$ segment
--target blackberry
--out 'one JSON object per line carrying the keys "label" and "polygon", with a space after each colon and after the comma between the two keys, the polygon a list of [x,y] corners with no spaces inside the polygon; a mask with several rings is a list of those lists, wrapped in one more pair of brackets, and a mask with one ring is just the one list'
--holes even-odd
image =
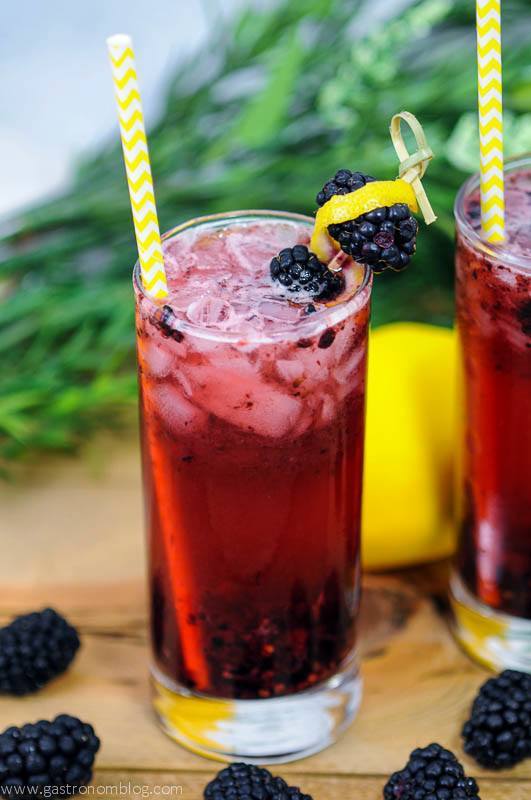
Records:
{"label": "blackberry", "polygon": [[69,787],[67,794],[71,794],[91,780],[95,755],[99,748],[100,742],[91,725],[69,715],[61,714],[52,721],[43,720],[33,724],[27,724],[20,727],[10,727],[0,734],[0,797],[15,795],[22,798],[49,795],[50,787]]}
{"label": "blackberry", "polygon": [[497,769],[510,767],[531,755],[531,675],[507,669],[497,677],[487,680],[482,686],[472,706],[471,715],[462,730],[465,752],[471,756],[482,766]]}
{"label": "blackberry", "polygon": [[159,328],[165,338],[171,338],[178,342],[183,341],[185,335],[177,328],[178,320],[173,310],[170,305],[165,305],[161,308],[157,309],[154,315],[154,322]]}
{"label": "blackberry", "polygon": [[273,775],[267,769],[243,763],[234,763],[219,772],[216,776],[206,787],[204,791],[204,800],[248,800],[313,800],[310,796],[302,793],[298,787],[289,786],[282,778]]}
{"label": "blackberry", "polygon": [[333,299],[338,296],[344,287],[344,279],[341,273],[335,273],[331,271],[304,245],[297,245],[292,248],[286,248],[282,250],[270,262],[270,272],[272,280],[280,285],[284,290],[293,295],[300,295],[301,300],[313,299],[323,301]]}
{"label": "blackberry", "polygon": [[445,749],[439,744],[433,743],[426,747],[416,749],[411,753],[405,768],[392,774],[384,788],[384,800],[480,800],[478,787],[475,780],[466,776],[463,768],[452,752]]}
{"label": "blackberry", "polygon": [[64,672],[71,663],[80,644],[77,632],[64,618],[51,608],[20,616],[0,630],[0,693],[22,695],[35,692],[53,678]]}
{"label": "blackberry", "polygon": [[[370,264],[376,273],[388,268],[397,271],[404,269],[409,263],[411,256],[415,253],[418,224],[406,204],[397,203],[388,207],[381,207],[361,215],[355,219],[337,224],[333,224],[328,227],[329,235],[338,242],[342,250],[360,263]],[[356,190],[376,179],[358,172],[352,173],[348,170],[340,170],[323,188],[316,198],[318,205],[322,205],[335,194],[345,194]]]}
{"label": "blackberry", "polygon": [[377,178],[358,172],[352,172],[347,169],[342,169],[337,171],[334,177],[326,183],[316,197],[317,204],[321,206],[333,196],[339,194],[346,194],[361,188],[368,182],[374,182]]}

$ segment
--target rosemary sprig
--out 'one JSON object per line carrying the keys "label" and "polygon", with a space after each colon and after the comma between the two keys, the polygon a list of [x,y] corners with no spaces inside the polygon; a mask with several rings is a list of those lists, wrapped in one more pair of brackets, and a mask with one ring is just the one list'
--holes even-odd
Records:
{"label": "rosemary sprig", "polygon": [[[269,207],[313,213],[315,191],[341,165],[392,178],[397,164],[387,132],[391,114],[406,107],[421,120],[436,156],[424,183],[440,220],[421,232],[415,263],[403,274],[379,276],[375,292],[374,325],[402,318],[452,323],[452,207],[455,193],[477,154],[473,122],[476,103],[474,9],[469,0],[418,0],[374,26],[369,2],[358,0],[280,0],[271,10],[248,9],[224,28],[217,24],[210,42],[177,71],[167,91],[164,112],[148,134],[162,228],[168,228],[191,215],[247,207]],[[133,300],[129,276],[136,254],[119,143],[115,142],[84,161],[67,192],[12,219],[0,243],[0,352],[3,376],[0,386],[0,463],[40,450],[72,450],[96,430],[126,424],[135,407]],[[528,0],[508,0],[504,4],[504,97],[507,123],[519,148],[530,129],[531,76],[527,48],[531,35],[531,11]],[[510,153],[513,139],[507,136],[506,149]]]}

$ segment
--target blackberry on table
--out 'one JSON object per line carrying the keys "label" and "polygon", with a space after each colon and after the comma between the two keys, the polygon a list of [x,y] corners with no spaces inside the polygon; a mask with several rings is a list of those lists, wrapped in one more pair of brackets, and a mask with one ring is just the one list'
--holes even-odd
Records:
{"label": "blackberry on table", "polygon": [[298,787],[289,786],[282,778],[275,776],[267,769],[244,763],[234,763],[219,772],[216,776],[206,787],[204,791],[204,800],[248,800],[312,800],[311,796],[303,794]]}
{"label": "blackberry on table", "polygon": [[482,686],[472,706],[471,715],[462,730],[465,752],[471,756],[481,765],[488,768],[499,769],[511,767],[520,761],[531,756],[531,675],[513,670],[506,670],[497,677],[487,680]]}
{"label": "blackberry on table", "polygon": [[23,695],[37,691],[49,681],[64,672],[72,661],[80,645],[77,631],[59,614],[50,607],[41,611],[20,616],[0,630],[0,693]]}
{"label": "blackberry on table", "polygon": [[320,301],[331,300],[338,296],[344,287],[344,277],[339,273],[334,273],[303,245],[282,249],[270,262],[270,277],[295,299],[311,299]]}
{"label": "blackberry on table", "polygon": [[463,767],[451,751],[445,749],[439,744],[433,743],[426,747],[413,750],[405,767],[401,770],[392,774],[384,788],[384,800],[480,800],[478,787],[475,780],[466,776]]}
{"label": "blackberry on table", "polygon": [[204,791],[205,800],[239,800],[239,798],[253,798],[253,800],[267,800],[273,796],[275,789],[287,787],[280,778],[275,785],[275,779],[269,770],[253,765],[242,763],[234,763],[220,771],[212,781],[208,783]]}
{"label": "blackberry on table", "polygon": [[[377,208],[354,219],[341,223],[328,225],[329,235],[338,242],[342,250],[358,262],[369,264],[376,273],[387,268],[399,271],[405,268],[409,263],[411,256],[415,253],[418,224],[406,204],[398,203],[391,206]],[[358,172],[352,173],[348,170],[339,170],[331,181],[327,182],[315,199],[320,207],[336,194],[346,194],[356,190],[375,180],[372,176],[368,176]]]}
{"label": "blackberry on table", "polygon": [[0,734],[0,797],[14,796],[26,798],[43,796],[48,787],[69,787],[68,794],[72,794],[91,780],[94,760],[100,744],[92,726],[71,715],[61,714],[52,721],[42,720],[34,724],[27,724],[20,727],[10,727]]}

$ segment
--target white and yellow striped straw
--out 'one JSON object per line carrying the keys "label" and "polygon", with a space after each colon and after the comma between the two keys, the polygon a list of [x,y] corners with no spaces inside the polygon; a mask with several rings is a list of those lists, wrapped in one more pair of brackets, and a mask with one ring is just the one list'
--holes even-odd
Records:
{"label": "white and yellow striped straw", "polygon": [[119,34],[106,39],[111,63],[123,151],[139,258],[142,283],[146,291],[156,299],[164,299],[168,294],[167,280],[164,268],[161,240],[156,208],[144,121],[136,71],[135,59],[131,38],[126,35]]}
{"label": "white and yellow striped straw", "polygon": [[505,237],[504,170],[503,144],[502,69],[501,38],[501,0],[476,0],[477,42],[479,126],[480,142],[480,169],[481,219],[483,235],[487,241],[494,243],[503,241]]}

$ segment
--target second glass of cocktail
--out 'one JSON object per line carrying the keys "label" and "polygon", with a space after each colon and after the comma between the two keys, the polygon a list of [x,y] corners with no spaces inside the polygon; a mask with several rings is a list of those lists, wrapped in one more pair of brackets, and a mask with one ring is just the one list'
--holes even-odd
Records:
{"label": "second glass of cocktail", "polygon": [[508,162],[505,171],[506,236],[504,243],[493,246],[482,239],[479,180],[476,175],[465,184],[456,200],[457,245],[456,260],[457,291],[457,316],[462,372],[462,452],[459,485],[459,545],[451,591],[457,637],[468,652],[491,668],[531,670],[531,239],[531,158],[525,157]]}
{"label": "second glass of cocktail", "polygon": [[332,303],[291,304],[273,294],[267,265],[280,250],[308,244],[313,221],[303,216],[268,212],[246,212],[192,221],[171,232],[164,241],[165,264],[170,293],[163,308],[144,292],[137,272],[135,279],[142,418],[143,458],[148,521],[154,693],[158,715],[169,734],[194,750],[213,757],[268,761],[294,759],[327,746],[350,721],[359,705],[360,689],[355,643],[360,587],[359,551],[367,339],[371,285],[370,268],[348,262],[343,290]]}

